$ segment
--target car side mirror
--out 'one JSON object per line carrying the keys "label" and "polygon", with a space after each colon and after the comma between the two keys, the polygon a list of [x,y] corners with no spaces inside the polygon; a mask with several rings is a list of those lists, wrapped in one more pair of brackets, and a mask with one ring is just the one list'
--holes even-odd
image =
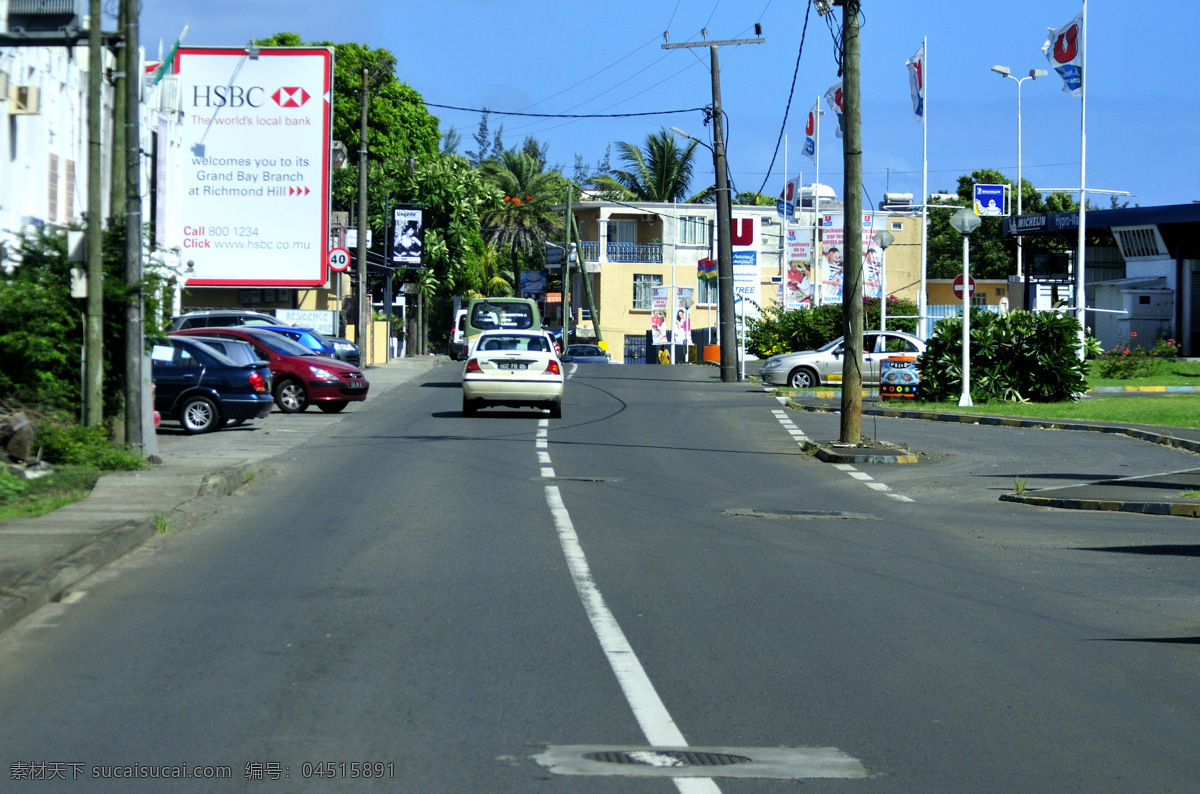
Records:
{"label": "car side mirror", "polygon": [[844,353],[844,347],[838,346],[831,354],[836,358],[841,357]]}
{"label": "car side mirror", "polygon": [[564,354],[559,358],[564,363],[573,361],[573,356]]}

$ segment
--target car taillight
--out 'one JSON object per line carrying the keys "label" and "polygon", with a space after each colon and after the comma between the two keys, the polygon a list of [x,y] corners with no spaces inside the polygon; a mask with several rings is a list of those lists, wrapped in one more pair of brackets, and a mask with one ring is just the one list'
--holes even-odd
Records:
{"label": "car taillight", "polygon": [[561,374],[560,364],[557,360],[551,359],[548,363],[545,373],[558,375]]}
{"label": "car taillight", "polygon": [[249,374],[249,382],[253,390],[258,393],[266,393],[268,390],[266,381],[260,372],[256,371],[251,371]]}
{"label": "car taillight", "polygon": [[476,372],[483,372],[477,360],[473,358],[468,360],[466,367],[465,372],[469,373]]}

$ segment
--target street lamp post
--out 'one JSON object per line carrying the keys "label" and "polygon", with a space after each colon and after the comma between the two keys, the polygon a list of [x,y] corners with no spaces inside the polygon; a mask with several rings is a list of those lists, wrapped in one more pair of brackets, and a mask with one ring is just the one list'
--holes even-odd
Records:
{"label": "street lamp post", "polygon": [[880,275],[881,298],[880,313],[880,331],[886,331],[887,303],[888,296],[886,270],[886,250],[895,241],[895,236],[887,230],[881,230],[873,236],[874,241],[878,244],[881,250]]}
{"label": "street lamp post", "polygon": [[963,312],[962,351],[962,392],[959,403],[960,407],[972,406],[970,383],[970,287],[969,264],[969,235],[980,226],[982,220],[969,208],[961,208],[950,219],[951,225],[963,235],[963,279],[962,290]]}
{"label": "street lamp post", "polygon": [[[696,142],[713,152],[716,183],[718,262],[718,318],[721,355],[721,376],[723,382],[735,382],[741,379],[738,374],[734,306],[731,230],[731,206],[719,115],[714,121],[714,147],[676,127],[672,126],[671,131],[685,138]],[[713,53],[715,70],[715,46]],[[718,90],[714,80],[714,91]]]}
{"label": "street lamp post", "polygon": [[[991,70],[1006,78],[1014,80],[1017,84],[1018,106],[1018,169],[1017,194],[1017,216],[1021,215],[1023,211],[1022,198],[1023,187],[1022,172],[1022,122],[1021,99],[1021,85],[1024,81],[1048,75],[1047,70],[1039,69],[1030,69],[1028,76],[1019,78],[1012,76],[1010,68],[1000,65],[994,65]],[[1022,278],[1023,272],[1023,259],[1022,254],[1023,236],[1017,235],[1017,268],[1016,275],[1018,279]]]}

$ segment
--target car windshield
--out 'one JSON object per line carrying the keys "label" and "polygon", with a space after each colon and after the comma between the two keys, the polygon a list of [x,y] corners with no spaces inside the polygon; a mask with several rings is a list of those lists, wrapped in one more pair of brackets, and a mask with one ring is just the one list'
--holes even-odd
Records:
{"label": "car windshield", "polygon": [[498,304],[480,303],[473,307],[473,313],[471,318],[472,324],[478,328],[526,329],[533,327],[533,319],[529,305],[522,304]]}
{"label": "car windshield", "polygon": [[839,345],[841,345],[843,341],[843,337],[839,337],[826,344],[818,349],[818,352],[824,352],[832,349]]}
{"label": "car windshield", "polygon": [[273,351],[281,355],[296,356],[317,356],[313,351],[286,337],[274,332],[260,331],[254,335],[254,338]]}
{"label": "car windshield", "polygon": [[574,356],[598,356],[603,354],[600,348],[594,346],[580,345],[572,345],[567,348],[567,354]]}
{"label": "car windshield", "polygon": [[540,336],[514,335],[495,335],[484,338],[481,342],[480,349],[484,351],[521,351],[548,352],[550,349],[548,340],[544,337]]}

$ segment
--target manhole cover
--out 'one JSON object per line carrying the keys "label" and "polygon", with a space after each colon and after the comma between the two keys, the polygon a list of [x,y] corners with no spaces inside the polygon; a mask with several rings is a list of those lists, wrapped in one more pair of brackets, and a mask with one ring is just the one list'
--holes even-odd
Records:
{"label": "manhole cover", "polygon": [[642,765],[661,767],[723,766],[741,763],[750,763],[750,757],[722,753],[672,750],[660,751],[655,750],[619,751],[585,753],[583,757],[590,760],[608,763]]}
{"label": "manhole cover", "polygon": [[801,510],[761,510],[745,508],[731,509],[723,511],[726,516],[781,520],[848,519],[867,519],[876,517],[870,515],[853,513],[842,511]]}
{"label": "manhole cover", "polygon": [[532,757],[536,763],[558,775],[625,777],[722,778],[797,780],[819,778],[837,778],[850,779],[867,777],[868,772],[857,759],[834,747],[722,747],[587,745],[547,746],[545,751]]}

